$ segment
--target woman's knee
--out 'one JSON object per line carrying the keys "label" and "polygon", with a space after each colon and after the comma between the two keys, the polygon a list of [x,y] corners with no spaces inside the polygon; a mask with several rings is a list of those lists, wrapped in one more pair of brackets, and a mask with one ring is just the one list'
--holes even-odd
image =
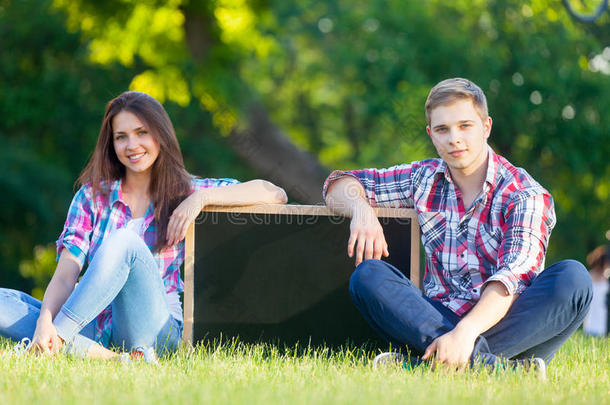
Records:
{"label": "woman's knee", "polygon": [[[106,237],[96,252],[92,262],[89,266],[87,272],[103,278],[109,277],[113,278],[118,274],[123,274],[124,271],[129,269],[136,258],[141,247],[140,244],[146,246],[140,237],[134,231],[126,229],[118,229]],[[121,265],[126,263],[128,266]]]}
{"label": "woman's knee", "polygon": [[124,259],[129,259],[130,257],[134,257],[139,250],[147,247],[141,237],[134,231],[126,228],[122,228],[112,232],[110,235],[105,238],[98,252],[103,252],[102,254]]}
{"label": "woman's knee", "polygon": [[114,245],[114,247],[119,247],[128,248],[133,246],[137,243],[140,238],[137,233],[130,229],[125,228],[121,228],[116,230],[109,235],[104,241],[105,243]]}

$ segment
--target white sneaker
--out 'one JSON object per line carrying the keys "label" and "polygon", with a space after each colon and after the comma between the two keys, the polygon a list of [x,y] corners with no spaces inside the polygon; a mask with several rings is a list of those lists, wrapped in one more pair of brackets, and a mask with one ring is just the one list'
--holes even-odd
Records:
{"label": "white sneaker", "polygon": [[18,343],[13,347],[14,355],[19,357],[26,353],[32,345],[32,343],[31,339],[26,337],[27,338],[24,338]]}
{"label": "white sneaker", "polygon": [[399,353],[395,352],[385,352],[376,356],[373,361],[372,365],[374,369],[385,367],[394,367],[403,366],[406,362],[405,356]]}

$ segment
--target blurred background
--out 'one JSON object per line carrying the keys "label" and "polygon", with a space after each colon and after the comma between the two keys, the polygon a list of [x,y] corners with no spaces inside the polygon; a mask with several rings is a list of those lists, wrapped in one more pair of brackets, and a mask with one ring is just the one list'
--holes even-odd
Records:
{"label": "blurred background", "polygon": [[610,239],[610,13],[606,11],[594,22],[581,22],[570,16],[561,0],[201,0],[138,1],[122,0],[0,0],[0,286],[23,289],[40,298],[55,266],[54,241],[61,232],[77,176],[87,162],[95,144],[106,102],[126,89],[148,92],[164,104],[176,128],[189,172],[205,177],[266,178],[284,187],[294,203],[321,203],[320,184],[332,168],[382,167],[437,156],[425,133],[424,102],[430,87],[442,79],[459,76],[474,80],[486,93],[494,124],[489,144],[517,166],[523,167],[554,195],[558,223],[552,235],[547,257],[547,264],[569,257],[583,262],[588,251]]}

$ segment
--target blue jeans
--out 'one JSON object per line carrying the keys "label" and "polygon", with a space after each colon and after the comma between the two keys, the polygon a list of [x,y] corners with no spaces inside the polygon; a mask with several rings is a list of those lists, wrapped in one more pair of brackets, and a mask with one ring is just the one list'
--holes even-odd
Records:
{"label": "blue jeans", "polygon": [[[95,317],[110,304],[112,309],[112,322],[111,345],[128,350],[138,347],[155,347],[158,354],[177,349],[182,333],[182,322],[171,317],[165,295],[165,290],[155,259],[146,244],[135,232],[122,228],[112,233],[100,246],[83,277],[53,320],[58,334],[67,344],[71,352],[77,355],[86,355],[90,347],[96,343],[93,339],[95,328]],[[25,337],[32,338],[40,312],[41,302],[22,292],[6,289],[0,289],[0,335],[17,341]]]}
{"label": "blue jeans", "polygon": [[[549,267],[536,277],[528,288],[516,299],[506,315],[497,324],[477,338],[471,358],[471,365],[480,362],[491,365],[506,359],[541,357],[548,363],[559,348],[580,325],[589,309],[592,297],[592,284],[590,276],[582,264],[572,260],[566,260]],[[407,347],[413,355],[420,356],[434,339],[452,330],[461,318],[439,302],[429,299],[396,268],[380,260],[367,260],[357,267],[350,279],[350,293],[353,301],[369,325],[383,338],[397,347]]]}

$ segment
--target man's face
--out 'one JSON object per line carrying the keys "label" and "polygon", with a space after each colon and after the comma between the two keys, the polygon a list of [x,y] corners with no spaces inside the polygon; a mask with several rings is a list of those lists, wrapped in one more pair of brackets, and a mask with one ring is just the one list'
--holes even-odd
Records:
{"label": "man's face", "polygon": [[490,134],[492,123],[491,118],[481,119],[471,100],[459,100],[447,105],[441,105],[430,111],[430,125],[426,128],[439,155],[447,164],[452,172],[458,171],[464,175],[470,175],[486,162],[487,154],[487,140]]}

